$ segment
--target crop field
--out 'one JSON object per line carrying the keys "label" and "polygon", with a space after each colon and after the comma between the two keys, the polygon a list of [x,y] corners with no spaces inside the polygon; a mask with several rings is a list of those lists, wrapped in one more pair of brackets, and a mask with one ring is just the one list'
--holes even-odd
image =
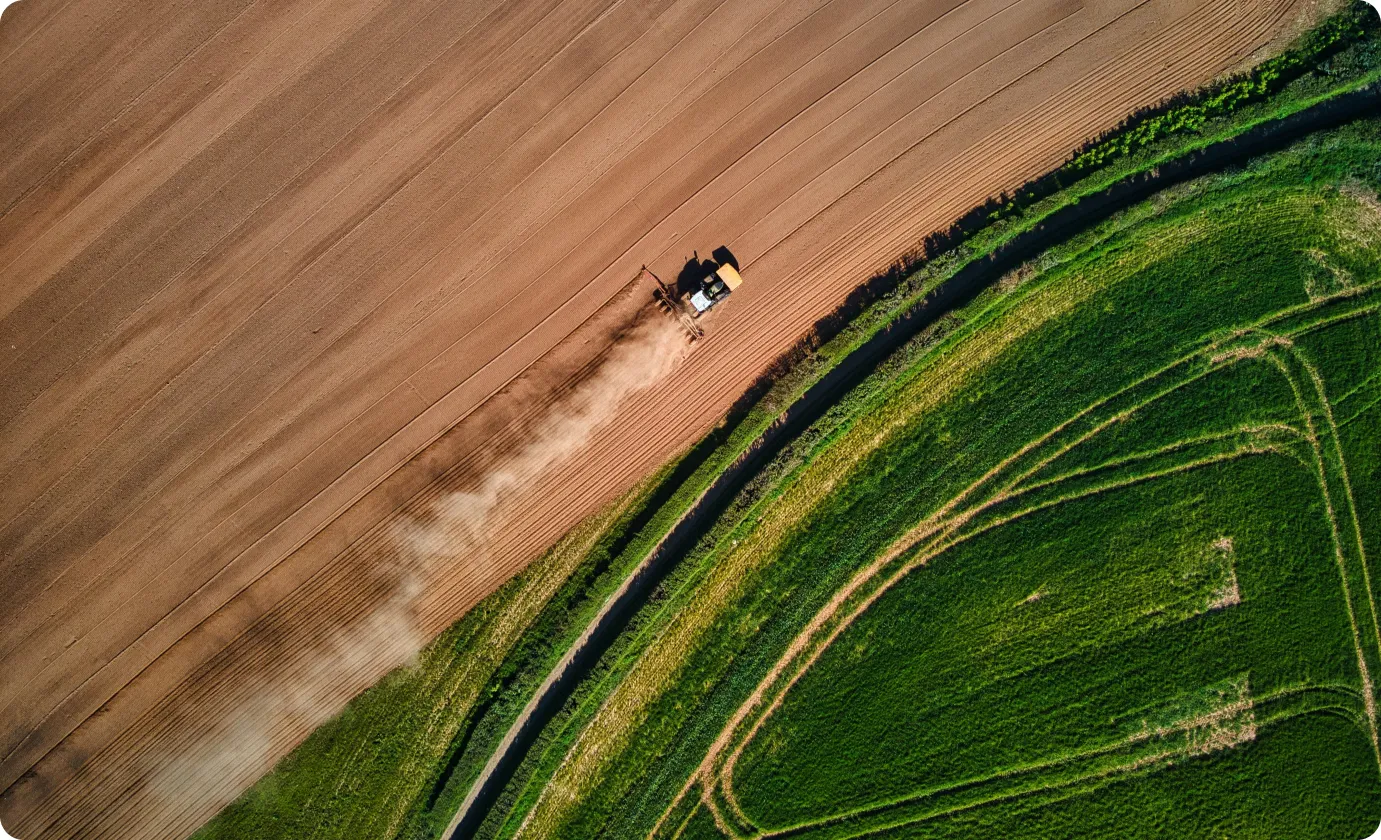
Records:
{"label": "crop field", "polygon": [[1381,764],[1375,696],[1381,660],[1376,559],[1381,545],[1381,261],[1381,123],[1370,121],[1319,135],[1241,169],[1187,183],[1132,208],[1034,260],[947,336],[922,347],[851,401],[811,450],[650,606],[595,684],[577,698],[483,836],[651,838],[1077,836],[1367,837],[1381,819]]}

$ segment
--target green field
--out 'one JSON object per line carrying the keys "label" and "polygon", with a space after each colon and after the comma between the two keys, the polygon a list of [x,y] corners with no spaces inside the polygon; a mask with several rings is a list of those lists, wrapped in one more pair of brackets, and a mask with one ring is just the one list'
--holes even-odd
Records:
{"label": "green field", "polygon": [[[1184,829],[1281,831],[1277,820],[1252,824],[1270,796],[1304,771],[1325,790],[1352,790],[1351,809],[1334,812],[1330,836],[1364,835],[1353,814],[1378,813],[1374,710],[1368,704],[1381,643],[1348,465],[1375,450],[1347,451],[1340,440],[1332,399],[1371,386],[1322,348],[1380,351],[1374,282],[1381,266],[1381,208],[1360,209],[1342,192],[1275,188],[1247,190],[1149,222],[1046,278],[952,349],[1012,330],[1026,307],[1056,311],[990,363],[968,370],[963,392],[917,417],[862,469],[884,476],[846,515],[888,517],[898,508],[922,517],[850,582],[850,597],[820,612],[803,644],[739,725],[712,774],[713,805],[727,821],[770,830],[816,825],[816,836],[852,836],[862,828],[920,824],[970,811],[963,829],[982,825],[987,802],[1064,797],[1165,768],[1212,780],[1219,752],[1309,730],[1328,732],[1352,762],[1304,746],[1247,788],[1222,790],[1221,820],[1187,813]],[[1313,272],[1315,260],[1352,279],[1326,284]],[[1322,715],[1348,722],[1321,729],[1298,718]],[[810,551],[809,534],[793,551]],[[1082,299],[1066,309],[1056,298]]]}
{"label": "green field", "polygon": [[1377,748],[1373,675],[1381,672],[1381,640],[1368,557],[1381,542],[1381,200],[1381,127],[1368,122],[1318,137],[1241,171],[1201,180],[1135,208],[1044,257],[1014,287],[858,404],[662,604],[581,715],[574,715],[498,831],[501,836],[815,837],[892,836],[1090,836],[1090,826],[1115,826],[1119,836],[1366,837],[1381,819],[1381,755]]}
{"label": "green field", "polygon": [[[909,343],[764,469],[702,537],[540,737],[480,831],[490,837],[1008,836],[1365,837],[1381,818],[1373,676],[1381,673],[1381,642],[1370,563],[1381,547],[1381,124],[1364,123],[1318,136],[1250,166],[1174,188],[1045,253]],[[436,838],[519,710],[599,606],[703,488],[813,381],[956,268],[1110,182],[1378,77],[1381,47],[1367,13],[1354,8],[1250,76],[1138,121],[1075,157],[1062,176],[999,207],[953,251],[907,270],[896,287],[746,401],[706,440],[565,540],[312,737],[198,834],[197,838]]]}

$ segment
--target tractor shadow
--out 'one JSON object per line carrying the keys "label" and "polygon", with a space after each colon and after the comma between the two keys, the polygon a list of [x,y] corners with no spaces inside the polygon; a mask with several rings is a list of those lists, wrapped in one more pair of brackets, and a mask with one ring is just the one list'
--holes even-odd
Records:
{"label": "tractor shadow", "polygon": [[676,279],[675,288],[678,297],[692,294],[700,289],[704,280],[716,269],[716,264],[710,260],[700,261],[698,253],[684,264]]}

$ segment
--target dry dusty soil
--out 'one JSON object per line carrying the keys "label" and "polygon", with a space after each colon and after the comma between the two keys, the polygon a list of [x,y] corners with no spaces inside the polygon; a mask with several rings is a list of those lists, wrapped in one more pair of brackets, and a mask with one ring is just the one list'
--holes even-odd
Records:
{"label": "dry dusty soil", "polygon": [[[703,433],[763,367],[874,269],[987,196],[1058,164],[1073,146],[1137,108],[1233,68],[1299,22],[1305,0],[133,0],[24,0],[0,18],[0,808],[9,830],[30,839],[184,837],[414,644],[453,621],[573,524]],[[641,264],[672,277],[688,256],[729,243],[747,283],[709,319],[709,334],[672,375],[624,400],[576,457],[540,461],[540,473],[506,485],[481,550],[462,540],[419,579],[395,556],[398,513],[426,520],[425,501],[468,486],[516,450],[647,298],[647,288],[625,288]],[[380,607],[402,600],[406,621],[395,635]]]}

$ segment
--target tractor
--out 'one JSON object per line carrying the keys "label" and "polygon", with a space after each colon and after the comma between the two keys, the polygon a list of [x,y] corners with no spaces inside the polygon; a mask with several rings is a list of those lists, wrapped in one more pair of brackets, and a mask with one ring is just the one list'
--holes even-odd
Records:
{"label": "tractor", "polygon": [[640,270],[652,278],[656,284],[655,296],[663,310],[677,319],[694,340],[703,337],[704,332],[697,322],[700,317],[727,297],[743,283],[742,278],[736,268],[726,260],[717,261],[709,260],[701,261],[697,258],[687,262],[687,268],[675,287],[669,286],[645,266]]}

